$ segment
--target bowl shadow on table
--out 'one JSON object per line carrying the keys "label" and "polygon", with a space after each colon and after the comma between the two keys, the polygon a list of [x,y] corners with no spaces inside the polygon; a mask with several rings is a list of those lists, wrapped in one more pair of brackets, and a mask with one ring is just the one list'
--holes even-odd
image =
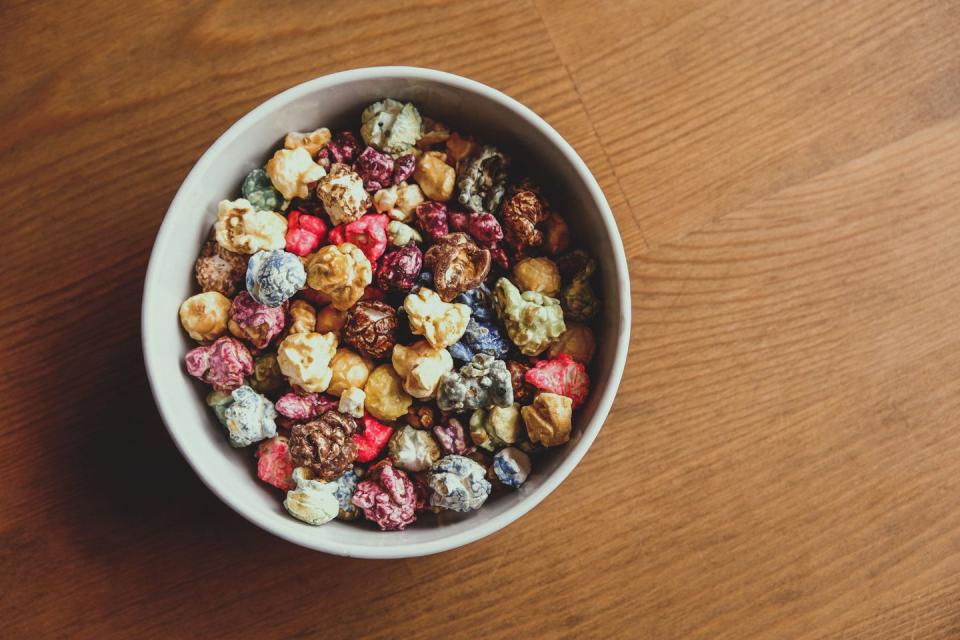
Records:
{"label": "bowl shadow on table", "polygon": [[[161,564],[166,575],[203,579],[223,589],[236,589],[226,584],[242,573],[280,573],[319,583],[338,574],[342,576],[347,566],[359,575],[357,565],[383,568],[390,564],[336,557],[297,547],[259,529],[225,506],[195,475],[172,442],[157,411],[146,379],[140,346],[139,308],[142,271],[119,274],[111,297],[115,304],[89,304],[84,315],[76,318],[73,330],[44,342],[45,357],[55,360],[59,354],[77,352],[75,336],[107,336],[97,346],[64,361],[62,403],[71,410],[57,429],[62,441],[52,448],[43,472],[34,466],[32,482],[54,508],[42,510],[44,524],[60,544],[70,545],[70,555],[86,563],[101,563],[100,570],[117,580],[108,587],[129,598],[154,592],[159,585],[151,578]],[[50,464],[69,486],[49,481]]]}

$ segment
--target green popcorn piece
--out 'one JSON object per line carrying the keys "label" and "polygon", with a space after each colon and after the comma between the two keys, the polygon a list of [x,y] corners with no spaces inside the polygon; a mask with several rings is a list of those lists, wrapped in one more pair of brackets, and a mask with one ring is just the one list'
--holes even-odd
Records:
{"label": "green popcorn piece", "polygon": [[562,289],[560,295],[561,305],[568,317],[573,320],[582,321],[589,320],[597,311],[599,307],[599,301],[590,283],[590,279],[596,269],[596,263],[592,258],[588,258],[580,269]]}
{"label": "green popcorn piece", "polygon": [[560,303],[557,299],[532,291],[521,292],[512,282],[502,276],[497,282],[493,293],[494,309],[506,328],[508,336],[524,355],[537,356],[561,336],[566,329],[563,310]]}
{"label": "green popcorn piece", "polygon": [[412,103],[403,103],[389,98],[372,104],[365,109],[361,116],[362,124],[360,132],[365,143],[381,151],[393,154],[401,154],[410,150],[422,136],[423,124],[421,116]]}
{"label": "green popcorn piece", "polygon": [[580,321],[585,321],[591,318],[596,312],[599,306],[599,301],[588,279],[576,277],[561,292],[561,305],[569,319]]}
{"label": "green popcorn piece", "polygon": [[274,187],[265,169],[258,168],[251,171],[245,178],[242,184],[241,190],[244,198],[249,201],[256,210],[279,211],[284,201],[282,196]]}
{"label": "green popcorn piece", "polygon": [[520,437],[520,416],[519,405],[515,403],[506,407],[495,406],[488,410],[478,409],[471,416],[469,423],[470,434],[474,444],[489,451],[494,452],[510,444],[516,443]]}

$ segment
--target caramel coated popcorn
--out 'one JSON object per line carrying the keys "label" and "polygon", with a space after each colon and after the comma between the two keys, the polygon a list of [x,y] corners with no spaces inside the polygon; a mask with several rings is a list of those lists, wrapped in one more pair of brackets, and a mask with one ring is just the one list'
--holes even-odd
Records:
{"label": "caramel coated popcorn", "polygon": [[414,398],[423,399],[434,396],[442,376],[452,370],[454,361],[446,349],[432,347],[425,339],[408,346],[398,344],[393,348],[392,359],[393,366],[398,375],[403,379],[403,389]]}
{"label": "caramel coated popcorn", "polygon": [[332,166],[329,173],[318,181],[317,194],[332,222],[337,225],[348,223],[358,219],[363,215],[369,206],[370,200],[359,175],[346,165],[337,163]]}
{"label": "caramel coated popcorn", "polygon": [[329,365],[335,353],[338,340],[333,334],[304,333],[290,335],[282,341],[278,347],[278,363],[284,375],[288,377],[293,385],[310,392],[322,392],[326,390],[332,377],[332,371]]}
{"label": "caramel coated popcorn", "polygon": [[365,289],[372,281],[372,270],[370,262],[359,248],[349,242],[338,245],[327,245],[314,254],[307,266],[307,285],[328,297],[335,308],[345,311],[362,297]]}
{"label": "caramel coated popcorn", "polygon": [[521,409],[521,413],[530,441],[550,447],[566,443],[569,439],[572,426],[572,400],[567,397],[552,393],[544,392],[536,395],[532,404]]}
{"label": "caramel coated popcorn", "polygon": [[364,387],[366,398],[366,408],[369,413],[379,420],[390,421],[396,420],[406,414],[413,401],[412,397],[403,389],[403,381],[391,365],[385,364],[378,367],[370,374]]}
{"label": "caramel coated popcorn", "polygon": [[230,251],[242,254],[252,254],[262,250],[281,249],[285,246],[285,237],[287,226],[286,218],[272,211],[256,210],[245,198],[233,201],[223,200],[218,205],[218,219],[215,225],[216,240],[221,246]]}
{"label": "caramel coated popcorn", "polygon": [[315,162],[310,152],[304,147],[297,147],[292,149],[287,148],[278,150],[266,165],[266,171],[274,187],[288,200],[295,198],[307,198],[310,191],[310,185],[315,183],[326,175],[324,168]]}
{"label": "caramel coated popcorn", "polygon": [[334,396],[339,396],[347,389],[354,387],[362,389],[366,383],[370,373],[374,369],[373,361],[347,348],[339,348],[330,362],[331,378],[326,392]]}
{"label": "caramel coated popcorn", "polygon": [[231,303],[230,299],[218,292],[213,291],[194,295],[182,303],[179,310],[179,316],[182,326],[191,338],[199,342],[207,342],[212,341],[224,334],[227,329],[228,315]]}
{"label": "caramel coated popcorn", "polygon": [[450,199],[453,194],[456,177],[455,169],[445,162],[445,153],[430,151],[421,155],[417,162],[412,178],[416,181],[426,198],[437,201],[444,202]]}
{"label": "caramel coated popcorn", "polygon": [[470,308],[465,304],[444,302],[436,292],[426,288],[406,296],[403,306],[407,315],[410,328],[414,334],[423,336],[435,348],[444,348],[456,343],[465,332],[470,316]]}
{"label": "caramel coated popcorn", "polygon": [[302,147],[309,153],[311,157],[315,157],[320,150],[330,142],[332,136],[330,130],[325,127],[321,127],[309,133],[291,132],[286,135],[284,142],[284,147],[291,150]]}

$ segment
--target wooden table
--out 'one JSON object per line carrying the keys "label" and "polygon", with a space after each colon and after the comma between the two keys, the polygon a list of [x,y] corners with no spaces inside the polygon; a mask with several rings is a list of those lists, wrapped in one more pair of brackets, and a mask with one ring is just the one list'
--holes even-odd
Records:
{"label": "wooden table", "polygon": [[[960,631],[960,6],[949,0],[797,3],[744,0],[608,2],[366,3],[87,3],[10,1],[1,5],[2,167],[0,366],[0,623],[5,637],[290,637],[957,638]],[[498,87],[541,113],[579,150],[600,181],[617,216],[632,271],[634,322],[629,369],[608,424],[581,465],[553,495],[521,521],[481,542],[439,556],[388,563],[319,555],[281,542],[242,520],[205,489],[175,450],[156,413],[143,373],[139,342],[140,288],[152,240],[171,197],[196,158],[231,122],[274,92],[339,68],[406,63],[449,70]]]}

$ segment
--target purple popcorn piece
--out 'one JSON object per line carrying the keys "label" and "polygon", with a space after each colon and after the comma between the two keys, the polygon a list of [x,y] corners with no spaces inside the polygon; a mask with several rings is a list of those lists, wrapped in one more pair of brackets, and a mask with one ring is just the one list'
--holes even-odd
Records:
{"label": "purple popcorn piece", "polygon": [[418,223],[422,231],[427,234],[434,242],[449,232],[447,209],[443,203],[432,201],[428,201],[417,206],[415,213]]}
{"label": "purple popcorn piece", "polygon": [[355,135],[350,131],[344,131],[336,134],[330,142],[318,152],[316,161],[328,171],[333,163],[351,164],[356,160],[359,147]]}
{"label": "purple popcorn piece", "polygon": [[422,269],[423,261],[423,255],[421,249],[411,240],[407,245],[384,255],[377,270],[377,285],[384,291],[396,290],[402,292],[408,292],[416,283]]}
{"label": "purple popcorn piece", "polygon": [[394,168],[394,159],[387,154],[379,152],[372,147],[367,146],[358,158],[355,169],[363,181],[364,187],[368,192],[374,192],[380,189],[388,187],[392,184]]}
{"label": "purple popcorn piece", "polygon": [[416,159],[412,154],[408,154],[399,157],[394,161],[394,165],[392,179],[392,184],[398,184],[408,179],[413,174],[416,164]]}
{"label": "purple popcorn piece", "polygon": [[466,430],[461,422],[456,417],[452,417],[447,420],[445,424],[438,424],[433,428],[433,432],[441,448],[445,454],[453,454],[462,455],[473,451],[474,448],[467,437]]}

